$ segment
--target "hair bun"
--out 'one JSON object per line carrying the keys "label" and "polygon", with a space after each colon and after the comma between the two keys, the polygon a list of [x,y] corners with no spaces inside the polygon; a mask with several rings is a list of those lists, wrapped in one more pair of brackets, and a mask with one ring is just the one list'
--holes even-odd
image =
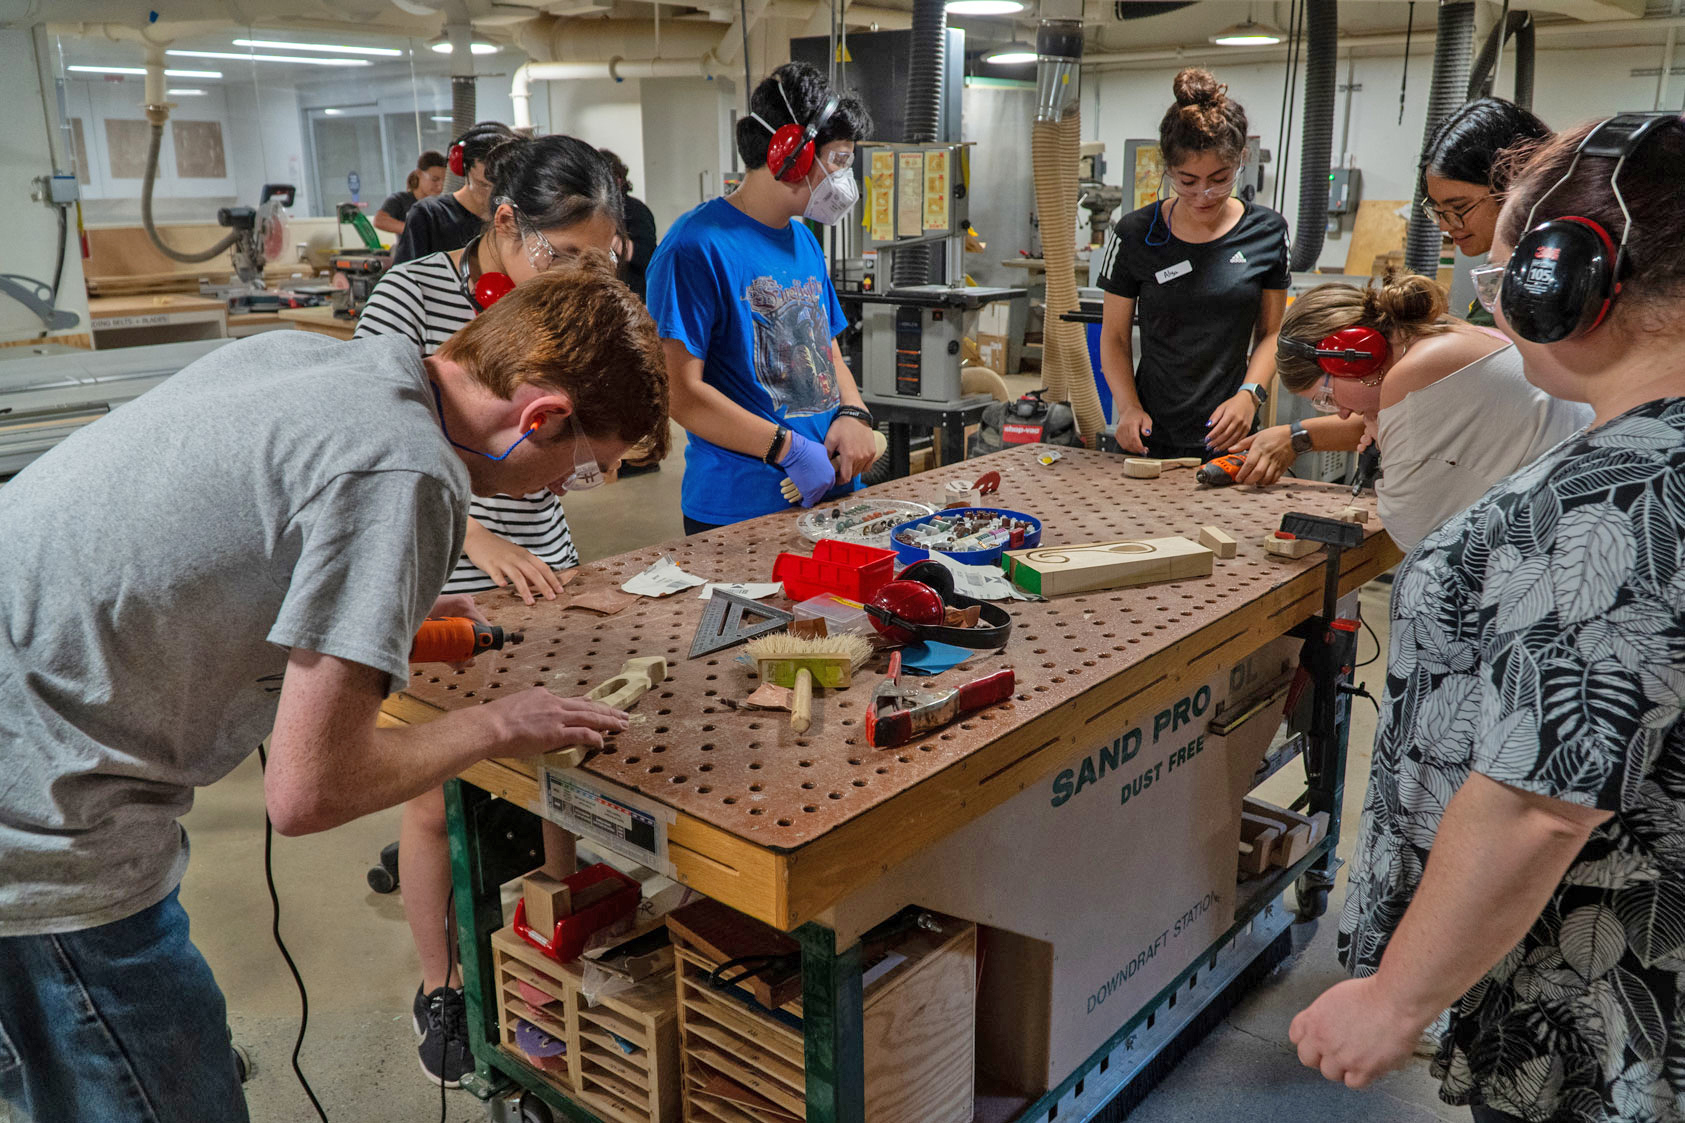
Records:
{"label": "hair bun", "polygon": [[1422,275],[1389,270],[1379,286],[1372,285],[1365,289],[1364,302],[1366,314],[1372,309],[1387,323],[1404,326],[1418,326],[1432,323],[1447,311],[1448,303],[1445,293],[1436,281]]}
{"label": "hair bun", "polygon": [[1213,106],[1221,104],[1226,98],[1227,86],[1218,82],[1212,73],[1202,68],[1188,67],[1180,71],[1173,81],[1173,91],[1179,106]]}

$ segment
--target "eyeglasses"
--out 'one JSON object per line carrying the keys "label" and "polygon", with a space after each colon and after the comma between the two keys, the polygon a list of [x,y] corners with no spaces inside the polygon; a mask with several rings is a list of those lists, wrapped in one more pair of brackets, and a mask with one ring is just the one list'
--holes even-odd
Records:
{"label": "eyeglasses", "polygon": [[1489,263],[1469,268],[1469,273],[1474,283],[1477,301],[1488,312],[1495,312],[1508,262],[1504,263]]}
{"label": "eyeglasses", "polygon": [[[561,484],[563,491],[580,491],[593,489],[606,482],[606,478],[584,433],[576,412],[569,415],[573,430],[575,463],[573,472]],[[455,441],[449,433],[445,422],[440,387],[435,383],[432,388],[438,413],[441,432],[452,447],[479,455],[494,462],[503,462],[522,443],[536,431],[537,425],[533,425],[502,453],[495,456]]]}
{"label": "eyeglasses", "polygon": [[1464,229],[1466,216],[1492,198],[1490,193],[1460,209],[1446,210],[1438,207],[1429,199],[1424,199],[1420,205],[1423,212],[1427,217],[1451,230]]}
{"label": "eyeglasses", "polygon": [[832,173],[848,170],[852,166],[854,159],[854,151],[846,149],[837,149],[821,157],[820,163]]}

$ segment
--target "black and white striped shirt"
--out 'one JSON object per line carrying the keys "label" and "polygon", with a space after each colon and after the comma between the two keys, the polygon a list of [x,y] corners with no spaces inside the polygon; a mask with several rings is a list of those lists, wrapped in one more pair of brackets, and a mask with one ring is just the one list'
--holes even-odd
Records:
{"label": "black and white striped shirt", "polygon": [[[476,308],[465,290],[467,282],[446,253],[434,253],[394,266],[382,276],[361,313],[354,337],[399,334],[412,340],[425,356],[434,353],[444,341],[476,316]],[[474,497],[469,514],[488,530],[527,549],[555,570],[577,566],[580,562],[558,497],[547,490],[524,496]],[[444,588],[445,593],[484,592],[498,586],[463,554]]]}

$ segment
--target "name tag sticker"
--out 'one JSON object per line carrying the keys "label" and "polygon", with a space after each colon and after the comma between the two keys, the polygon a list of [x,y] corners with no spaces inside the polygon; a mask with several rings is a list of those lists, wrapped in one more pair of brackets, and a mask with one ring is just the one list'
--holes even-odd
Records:
{"label": "name tag sticker", "polygon": [[1164,284],[1192,272],[1193,268],[1191,261],[1185,260],[1177,264],[1165,268],[1155,273],[1155,278],[1158,283]]}

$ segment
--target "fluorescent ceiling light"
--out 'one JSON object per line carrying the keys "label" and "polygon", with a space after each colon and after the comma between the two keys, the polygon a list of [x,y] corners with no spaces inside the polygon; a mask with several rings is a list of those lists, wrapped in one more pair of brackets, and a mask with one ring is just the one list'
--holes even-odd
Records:
{"label": "fluorescent ceiling light", "polygon": [[1019,0],[947,0],[945,7],[948,14],[963,16],[997,16],[1014,14],[1024,10],[1025,4]]}
{"label": "fluorescent ceiling light", "polygon": [[265,61],[340,67],[359,67],[372,65],[369,60],[257,54],[252,52],[244,53],[220,52],[171,49],[164,52],[170,56],[248,61]]}
{"label": "fluorescent ceiling light", "polygon": [[242,47],[310,51],[332,54],[363,55],[374,57],[400,57],[404,54],[403,50],[392,48],[362,47],[248,39],[233,39],[232,45]]}
{"label": "fluorescent ceiling light", "polygon": [[330,116],[337,116],[343,114],[343,110],[338,108],[325,108],[323,111],[324,114]]}
{"label": "fluorescent ceiling light", "polygon": [[1005,66],[1029,64],[1037,61],[1037,51],[1032,45],[1019,42],[1013,42],[986,52],[983,57],[984,61],[992,64]]}
{"label": "fluorescent ceiling light", "polygon": [[429,119],[434,122],[449,122],[453,121],[453,117],[448,115],[432,115]]}
{"label": "fluorescent ceiling light", "polygon": [[[498,49],[494,44],[479,42],[471,42],[471,55],[488,55],[496,53]],[[431,50],[437,53],[446,54],[452,54],[452,44],[448,41],[431,44]]]}
{"label": "fluorescent ceiling light", "polygon": [[1211,37],[1210,41],[1215,45],[1232,46],[1265,46],[1279,44],[1285,38],[1282,32],[1270,25],[1256,22],[1250,18],[1243,22],[1224,29]]}
{"label": "fluorescent ceiling light", "polygon": [[166,91],[168,96],[204,96],[207,91],[197,88],[171,88]]}
{"label": "fluorescent ceiling light", "polygon": [[[145,67],[126,67],[83,65],[70,65],[65,68],[71,72],[145,76],[146,72]],[[224,77],[220,71],[209,71],[166,69],[163,75],[174,78],[217,79]]]}

